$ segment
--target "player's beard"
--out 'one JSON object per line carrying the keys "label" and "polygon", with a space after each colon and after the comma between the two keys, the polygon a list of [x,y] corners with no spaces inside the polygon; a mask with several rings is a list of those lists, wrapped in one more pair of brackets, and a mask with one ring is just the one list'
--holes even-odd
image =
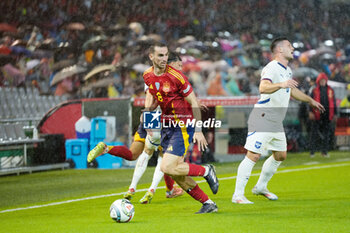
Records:
{"label": "player's beard", "polygon": [[156,64],[158,63],[156,63],[154,64],[157,69],[161,70],[165,70],[166,66],[166,62],[163,66],[161,63]]}

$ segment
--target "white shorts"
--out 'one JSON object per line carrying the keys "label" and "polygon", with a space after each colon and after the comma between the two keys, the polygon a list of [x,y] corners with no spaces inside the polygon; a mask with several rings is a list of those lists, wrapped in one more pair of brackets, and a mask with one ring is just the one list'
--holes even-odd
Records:
{"label": "white shorts", "polygon": [[275,151],[287,151],[287,146],[286,137],[284,132],[248,132],[248,134],[244,148],[250,151],[261,154],[268,150]]}

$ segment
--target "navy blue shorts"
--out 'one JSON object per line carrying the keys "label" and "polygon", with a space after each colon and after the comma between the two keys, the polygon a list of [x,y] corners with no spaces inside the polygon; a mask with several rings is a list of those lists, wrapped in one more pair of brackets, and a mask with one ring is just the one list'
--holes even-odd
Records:
{"label": "navy blue shorts", "polygon": [[186,155],[188,148],[192,141],[194,133],[194,128],[190,127],[186,128],[187,127],[172,127],[170,128],[162,128],[161,133],[161,146],[163,149],[163,153],[167,153],[179,156],[183,156]]}

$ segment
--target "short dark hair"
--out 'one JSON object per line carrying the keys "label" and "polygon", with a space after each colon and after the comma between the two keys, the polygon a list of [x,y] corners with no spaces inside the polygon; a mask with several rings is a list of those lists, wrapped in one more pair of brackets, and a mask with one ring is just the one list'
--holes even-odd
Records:
{"label": "short dark hair", "polygon": [[182,61],[182,60],[178,53],[174,52],[169,52],[168,60],[167,64],[168,62],[168,64],[172,62]]}
{"label": "short dark hair", "polygon": [[272,42],[270,46],[270,49],[273,54],[275,49],[276,48],[278,43],[282,41],[287,40],[289,41],[290,40],[286,37],[277,37],[279,38],[275,38]]}
{"label": "short dark hair", "polygon": [[154,53],[155,51],[155,47],[167,47],[167,44],[162,42],[156,42],[152,44],[149,48],[149,53]]}

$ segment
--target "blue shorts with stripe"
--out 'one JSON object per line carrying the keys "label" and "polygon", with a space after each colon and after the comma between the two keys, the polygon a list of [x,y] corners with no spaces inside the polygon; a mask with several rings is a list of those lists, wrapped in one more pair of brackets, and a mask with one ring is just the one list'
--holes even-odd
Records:
{"label": "blue shorts with stripe", "polygon": [[182,128],[178,126],[179,127],[176,127],[162,128],[161,133],[161,146],[163,149],[163,153],[167,153],[179,156],[183,156],[186,155],[188,149],[190,144],[192,141],[194,133],[194,128],[190,127],[182,127]]}
{"label": "blue shorts with stripe", "polygon": [[145,143],[145,139],[147,135],[147,133],[145,129],[144,128],[142,123],[141,122],[138,128],[138,129],[134,135],[134,141],[136,141]]}

